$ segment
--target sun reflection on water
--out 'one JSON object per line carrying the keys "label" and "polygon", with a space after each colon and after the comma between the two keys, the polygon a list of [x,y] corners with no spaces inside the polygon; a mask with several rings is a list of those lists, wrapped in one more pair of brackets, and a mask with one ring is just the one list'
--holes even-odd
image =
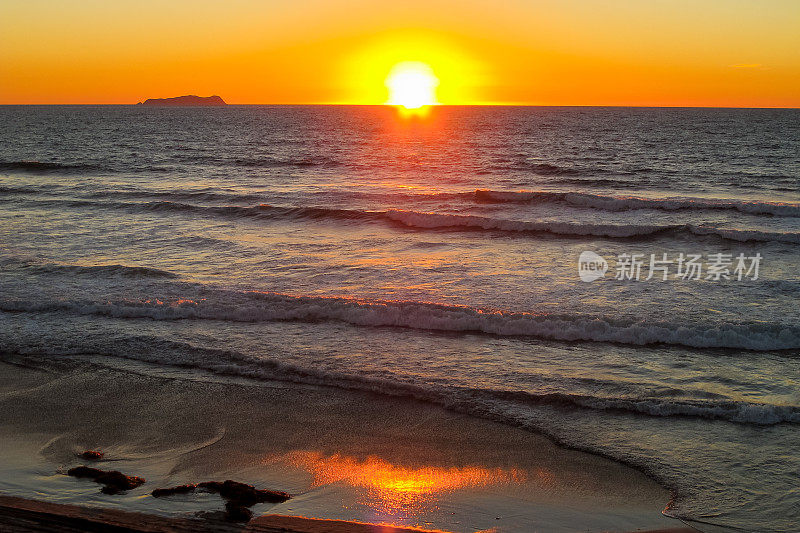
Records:
{"label": "sun reflection on water", "polygon": [[345,484],[357,490],[360,496],[358,501],[372,510],[382,520],[403,519],[418,516],[423,512],[433,510],[443,494],[460,489],[524,482],[527,476],[525,471],[516,469],[487,468],[480,466],[452,467],[446,468],[433,466],[411,467],[396,465],[376,456],[370,456],[364,459],[337,454],[327,456],[313,451],[297,451],[288,454],[281,459],[287,463],[312,474],[314,487],[332,484]]}

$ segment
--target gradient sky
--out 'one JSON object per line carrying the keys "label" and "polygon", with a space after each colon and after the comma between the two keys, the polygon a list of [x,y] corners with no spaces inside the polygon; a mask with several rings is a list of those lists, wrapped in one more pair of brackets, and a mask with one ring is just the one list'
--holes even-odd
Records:
{"label": "gradient sky", "polygon": [[491,103],[550,105],[606,105],[800,107],[800,0],[500,0],[405,0],[394,3],[369,0],[194,0],[190,1],[2,0],[0,7],[0,103],[134,103],[151,97],[218,94],[230,103],[385,103],[387,95],[383,80],[397,61],[421,61],[430,65],[439,79],[438,100],[444,104]]}

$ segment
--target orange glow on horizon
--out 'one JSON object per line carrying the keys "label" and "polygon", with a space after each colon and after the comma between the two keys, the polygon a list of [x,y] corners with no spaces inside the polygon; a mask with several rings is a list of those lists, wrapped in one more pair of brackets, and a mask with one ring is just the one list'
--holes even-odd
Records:
{"label": "orange glow on horizon", "polygon": [[378,32],[364,39],[340,64],[338,75],[346,97],[335,103],[354,104],[387,104],[400,106],[401,110],[417,110],[435,104],[472,104],[481,102],[479,86],[486,82],[487,68],[485,63],[471,54],[467,46],[454,36],[422,30],[406,29],[395,31]]}
{"label": "orange glow on horizon", "polygon": [[148,98],[217,94],[232,104],[380,104],[400,100],[390,95],[386,77],[397,63],[416,62],[429,66],[439,83],[434,92],[435,103],[446,105],[493,104],[753,107],[800,107],[800,31],[800,1],[731,2],[724,0],[684,3],[615,0],[602,6],[591,0],[513,0],[500,4],[469,0],[457,7],[442,0],[416,0],[377,5],[366,0],[310,0],[302,5],[266,0],[235,0],[223,9],[209,0],[89,2],[62,0],[55,2],[0,2],[0,31],[4,42],[0,58],[0,104],[113,103],[129,105]]}

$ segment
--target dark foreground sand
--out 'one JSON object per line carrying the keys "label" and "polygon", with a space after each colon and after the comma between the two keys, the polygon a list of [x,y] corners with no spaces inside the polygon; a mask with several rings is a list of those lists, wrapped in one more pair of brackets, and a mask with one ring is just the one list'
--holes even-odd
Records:
{"label": "dark foreground sand", "polygon": [[[451,412],[421,402],[327,388],[227,380],[213,376],[126,363],[114,369],[82,361],[31,368],[28,360],[25,366],[0,362],[0,445],[5,452],[0,471],[0,493],[53,504],[68,504],[72,512],[99,513],[85,508],[153,515],[139,523],[162,523],[146,531],[182,531],[168,528],[188,519],[196,531],[198,515],[207,531],[234,527],[220,522],[223,502],[217,495],[200,493],[161,498],[149,496],[152,489],[202,481],[232,479],[294,495],[286,503],[253,505],[254,519],[247,527],[260,531],[359,531],[355,525],[334,523],[330,519],[448,531],[627,531],[669,529],[683,525],[659,514],[670,498],[668,492],[639,472],[600,457],[561,448],[543,436]],[[107,455],[92,466],[142,476],[148,481],[140,487],[118,495],[101,494],[97,483],[65,476],[66,469],[85,463],[76,456],[85,449],[100,449]],[[6,497],[0,519],[7,529],[21,532],[47,514],[60,515],[59,511],[14,507]],[[16,512],[27,513],[29,524],[9,529]],[[314,522],[290,517],[329,519]],[[103,521],[113,515],[100,513]]]}
{"label": "dark foreground sand", "polygon": [[97,531],[115,531],[181,533],[232,532],[265,533],[290,532],[295,533],[409,533],[423,531],[418,529],[399,528],[333,520],[312,519],[279,515],[266,515],[256,518],[245,524],[232,524],[216,520],[163,517],[110,509],[88,508],[30,500],[14,497],[0,496],[0,531],[18,532],[51,531],[62,533],[92,530]]}
{"label": "dark foreground sand", "polygon": [[[13,497],[0,496],[0,531],[27,533],[37,531],[53,531],[61,533],[84,531],[121,531],[159,533],[209,532],[276,533],[282,532],[299,533],[412,533],[425,531],[418,529],[412,529],[334,520],[313,519],[280,515],[265,515],[252,520],[244,525],[238,525],[199,519],[174,518],[155,516],[116,510],[89,508],[36,501]],[[658,530],[651,530],[645,533],[694,533],[692,528],[671,528]]]}

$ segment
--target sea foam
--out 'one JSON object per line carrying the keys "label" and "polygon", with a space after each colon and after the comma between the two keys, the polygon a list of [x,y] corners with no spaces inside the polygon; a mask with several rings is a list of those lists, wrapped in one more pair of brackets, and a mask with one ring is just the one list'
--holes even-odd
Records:
{"label": "sea foam", "polygon": [[277,293],[220,291],[202,300],[188,298],[165,300],[161,299],[89,301],[52,300],[48,301],[0,300],[0,310],[11,312],[58,312],[126,318],[146,318],[158,320],[202,319],[241,322],[284,321],[337,321],[360,327],[398,327],[447,332],[474,332],[503,336],[525,336],[562,341],[586,341],[618,343],[632,345],[666,344],[699,348],[724,348],[762,351],[800,349],[800,328],[777,324],[724,324],[620,322],[597,316],[539,314],[446,305],[412,301],[361,300],[335,297],[295,296]]}

